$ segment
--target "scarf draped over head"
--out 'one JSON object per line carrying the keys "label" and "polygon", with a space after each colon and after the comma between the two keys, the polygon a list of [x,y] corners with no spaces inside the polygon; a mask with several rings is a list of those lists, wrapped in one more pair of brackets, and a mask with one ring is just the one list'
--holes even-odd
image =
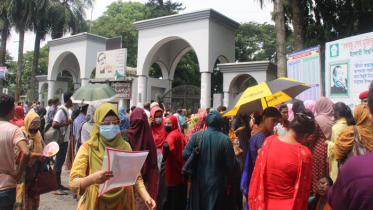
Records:
{"label": "scarf draped over head", "polygon": [[198,112],[198,120],[189,130],[186,135],[186,141],[190,141],[189,140],[193,134],[201,130],[206,130],[207,128],[207,113],[206,108],[200,108]]}
{"label": "scarf draped over head", "polygon": [[218,111],[212,110],[214,111],[210,111],[207,117],[207,124],[208,128],[213,130],[220,131],[223,125],[223,120],[220,113]]}
{"label": "scarf draped over head", "polygon": [[44,108],[40,108],[38,112],[37,113],[41,119],[42,118],[44,117],[46,113],[46,109]]}
{"label": "scarf draped over head", "polygon": [[172,115],[176,117],[179,130],[181,133],[180,119],[180,115],[177,113],[176,113]]}
{"label": "scarf draped over head", "polygon": [[288,110],[288,121],[290,121],[291,122],[294,118],[294,114],[292,109],[293,105],[294,104],[287,104]]}
{"label": "scarf draped over head", "polygon": [[94,115],[97,108],[97,107],[101,105],[103,103],[97,102],[96,103],[90,104],[87,110],[86,118],[85,118],[87,123],[83,127],[86,129],[87,133],[90,133],[94,124],[95,120],[94,122]]}
{"label": "scarf draped over head", "polygon": [[315,101],[311,100],[306,100],[304,103],[306,109],[308,109],[312,111],[315,117],[317,116],[317,114],[315,106]]}
{"label": "scarf draped over head", "polygon": [[[365,146],[369,151],[373,151],[373,128],[372,130],[373,125],[369,118],[370,113],[369,108],[365,105],[360,104],[355,108],[354,113],[354,117],[356,124],[357,129],[359,133],[361,141],[363,142]],[[335,157],[337,161],[341,161],[348,153],[351,149],[355,143],[354,130],[353,126],[348,126],[341,132],[337,139],[333,148]]]}
{"label": "scarf draped over head", "polygon": [[294,119],[301,111],[305,110],[305,107],[303,102],[299,100],[295,99],[293,105],[292,110],[294,115]]}
{"label": "scarf draped over head", "polygon": [[161,122],[158,126],[155,121],[155,116],[156,112],[160,111],[162,114],[161,116],[163,116],[163,110],[161,108],[157,107],[154,107],[151,109],[150,116],[153,118],[154,122],[152,127],[151,128],[152,133],[155,144],[157,148],[162,148],[164,142],[166,138],[166,134],[164,128],[164,121],[163,117]]}
{"label": "scarf draped over head", "polygon": [[10,123],[19,127],[25,126],[24,125],[24,119],[23,121],[24,113],[24,109],[20,106],[16,106],[15,109],[15,114],[13,119],[9,121]]}
{"label": "scarf draped over head", "polygon": [[319,98],[318,98],[315,104],[316,111],[318,115],[314,118],[320,126],[320,127],[324,134],[327,140],[330,140],[331,138],[332,131],[332,127],[335,123],[335,119],[333,115],[333,107],[334,103],[329,99],[325,97],[321,97]]}
{"label": "scarf draped over head", "polygon": [[120,126],[120,130],[127,129],[129,128],[129,120],[125,112],[124,108],[120,107],[122,108],[119,108],[119,115],[121,122]]}
{"label": "scarf draped over head", "polygon": [[[123,140],[123,138],[119,132],[113,139],[107,139],[103,137],[100,133],[100,129],[99,124],[104,120],[106,116],[110,111],[114,112],[119,119],[117,108],[112,104],[108,103],[104,103],[97,107],[93,119],[95,123],[92,128],[90,135],[90,140],[86,143],[88,144],[89,160],[89,166],[91,170],[91,174],[96,172],[102,170],[103,159],[104,159],[105,148],[108,147],[121,150],[129,150],[130,148],[127,142]],[[112,209],[116,207],[120,200],[124,192],[125,188],[118,188],[110,191],[106,193],[100,198],[100,202],[105,205],[108,209]],[[98,192],[99,188],[99,185],[95,185],[95,188]]]}
{"label": "scarf draped over head", "polygon": [[27,135],[29,140],[31,139],[33,140],[34,148],[34,153],[42,154],[43,153],[42,142],[42,137],[39,130],[37,133],[33,134],[32,135],[29,131],[31,124],[35,121],[40,121],[40,119],[39,115],[33,112],[29,112],[26,116],[24,122],[25,122],[23,127],[21,127],[21,130],[25,131]]}
{"label": "scarf draped over head", "polygon": [[132,113],[130,119],[130,125],[128,131],[128,136],[130,140],[132,146],[133,151],[141,151],[148,150],[149,153],[141,170],[141,173],[144,179],[146,179],[146,176],[151,169],[157,166],[157,153],[155,144],[151,130],[149,125],[147,116],[144,110],[138,107]]}

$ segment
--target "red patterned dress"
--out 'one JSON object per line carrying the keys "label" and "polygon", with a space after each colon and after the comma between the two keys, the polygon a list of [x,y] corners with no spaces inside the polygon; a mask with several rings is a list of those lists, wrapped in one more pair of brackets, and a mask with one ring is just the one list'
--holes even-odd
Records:
{"label": "red patterned dress", "polygon": [[312,178],[311,195],[314,196],[316,192],[317,188],[317,183],[320,178],[321,177],[329,174],[329,166],[327,160],[327,146],[324,145],[326,138],[319,125],[316,120],[315,122],[315,126],[316,126],[315,130],[313,134],[311,134],[306,143],[312,154]]}

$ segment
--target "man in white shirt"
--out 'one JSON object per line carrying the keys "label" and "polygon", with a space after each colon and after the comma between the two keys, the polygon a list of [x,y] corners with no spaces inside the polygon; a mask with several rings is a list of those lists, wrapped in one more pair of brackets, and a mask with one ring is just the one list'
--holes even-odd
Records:
{"label": "man in white shirt", "polygon": [[59,128],[61,131],[62,135],[64,135],[64,142],[58,145],[60,146],[59,151],[56,155],[56,156],[53,169],[56,173],[58,186],[59,188],[57,192],[56,190],[56,195],[66,195],[68,194],[62,190],[68,190],[70,189],[61,185],[61,175],[62,167],[65,161],[67,151],[68,147],[68,143],[70,139],[70,125],[73,123],[70,117],[69,113],[69,109],[72,105],[72,102],[70,98],[71,97],[73,93],[71,92],[66,92],[64,95],[64,104],[59,107],[54,117],[52,125],[55,128]]}
{"label": "man in white shirt", "polygon": [[150,103],[149,102],[145,102],[144,105],[144,110],[147,115],[147,118],[150,118]]}

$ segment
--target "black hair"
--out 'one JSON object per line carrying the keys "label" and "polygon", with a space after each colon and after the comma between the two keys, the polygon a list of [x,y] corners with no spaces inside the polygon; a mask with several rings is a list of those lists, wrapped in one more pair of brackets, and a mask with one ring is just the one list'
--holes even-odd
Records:
{"label": "black hair", "polygon": [[105,117],[113,116],[118,117],[114,112],[115,111],[110,110],[106,115]]}
{"label": "black hair", "polygon": [[355,125],[356,125],[354,118],[350,109],[345,103],[341,102],[334,103],[333,108],[336,115],[336,112],[339,112],[340,116],[346,118],[347,124],[348,126]]}
{"label": "black hair", "polygon": [[13,96],[6,94],[0,94],[0,108],[1,106],[0,113],[0,117],[6,117],[11,110],[14,109],[15,103],[14,105],[15,99]]}
{"label": "black hair", "polygon": [[145,102],[144,105],[144,109],[150,109],[150,103],[149,102]]}
{"label": "black hair", "polygon": [[104,55],[105,56],[105,60],[106,58],[105,52],[104,54],[103,52],[99,54],[97,58],[97,62],[99,62],[99,59],[101,55]]}
{"label": "black hair", "polygon": [[225,112],[227,108],[224,106],[221,108],[222,109],[220,110]]}
{"label": "black hair", "polygon": [[48,105],[51,106],[53,103],[53,99],[49,99],[48,101]]}
{"label": "black hair", "polygon": [[[307,210],[315,210],[317,209],[317,205],[319,201],[320,197],[320,194],[316,192],[316,196],[315,197],[312,201],[313,202],[309,204]],[[327,175],[320,177],[319,180],[323,178],[327,179],[329,183],[330,187],[333,186],[333,180],[328,176]]]}
{"label": "black hair", "polygon": [[284,109],[289,107],[284,103],[282,103],[279,110],[280,112]]}
{"label": "black hair", "polygon": [[126,110],[126,113],[129,113],[130,112],[130,108]]}
{"label": "black hair", "polygon": [[306,109],[302,111],[297,115],[295,117],[291,124],[291,128],[289,128],[296,132],[295,133],[299,135],[310,134],[314,132],[315,128],[315,117],[312,111],[307,109]]}
{"label": "black hair", "polygon": [[333,70],[333,74],[335,77],[336,73],[336,69],[343,68],[340,66],[336,66]]}
{"label": "black hair", "polygon": [[281,118],[282,116],[278,109],[274,107],[267,107],[263,112],[261,115],[257,115],[255,118],[255,124],[259,125],[262,121],[263,120],[263,116],[270,117],[277,117]]}
{"label": "black hair", "polygon": [[373,83],[372,81],[369,88],[368,99],[368,107],[369,107],[371,115],[373,112]]}
{"label": "black hair", "polygon": [[81,110],[81,112],[86,112],[88,108],[89,105],[87,104],[88,105],[84,105]]}
{"label": "black hair", "polygon": [[73,121],[79,116],[80,112],[81,111],[77,108],[72,110],[71,119]]}
{"label": "black hair", "polygon": [[17,101],[17,106],[21,106],[22,104],[23,103],[19,101],[18,103]]}
{"label": "black hair", "polygon": [[132,112],[135,108],[136,110],[136,106],[132,106],[131,109]]}
{"label": "black hair", "polygon": [[166,117],[170,115],[167,113],[164,114],[165,118]]}
{"label": "black hair", "polygon": [[64,94],[64,103],[67,103],[70,99],[73,94],[73,92],[69,91],[65,93]]}
{"label": "black hair", "polygon": [[57,104],[60,100],[58,97],[53,99],[53,104]]}
{"label": "black hair", "polygon": [[293,110],[294,116],[295,118],[299,112],[300,113],[304,110],[306,109],[304,103],[301,101],[297,99],[295,99],[293,103],[292,112]]}

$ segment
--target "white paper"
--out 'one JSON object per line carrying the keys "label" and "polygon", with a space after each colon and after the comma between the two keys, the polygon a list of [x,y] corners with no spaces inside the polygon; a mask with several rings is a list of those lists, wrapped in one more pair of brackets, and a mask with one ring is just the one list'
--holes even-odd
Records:
{"label": "white paper", "polygon": [[102,171],[112,171],[114,176],[103,184],[100,185],[99,190],[98,197],[115,188],[130,186],[134,185],[149,152],[134,152],[118,150],[110,148],[106,148],[103,162]]}

